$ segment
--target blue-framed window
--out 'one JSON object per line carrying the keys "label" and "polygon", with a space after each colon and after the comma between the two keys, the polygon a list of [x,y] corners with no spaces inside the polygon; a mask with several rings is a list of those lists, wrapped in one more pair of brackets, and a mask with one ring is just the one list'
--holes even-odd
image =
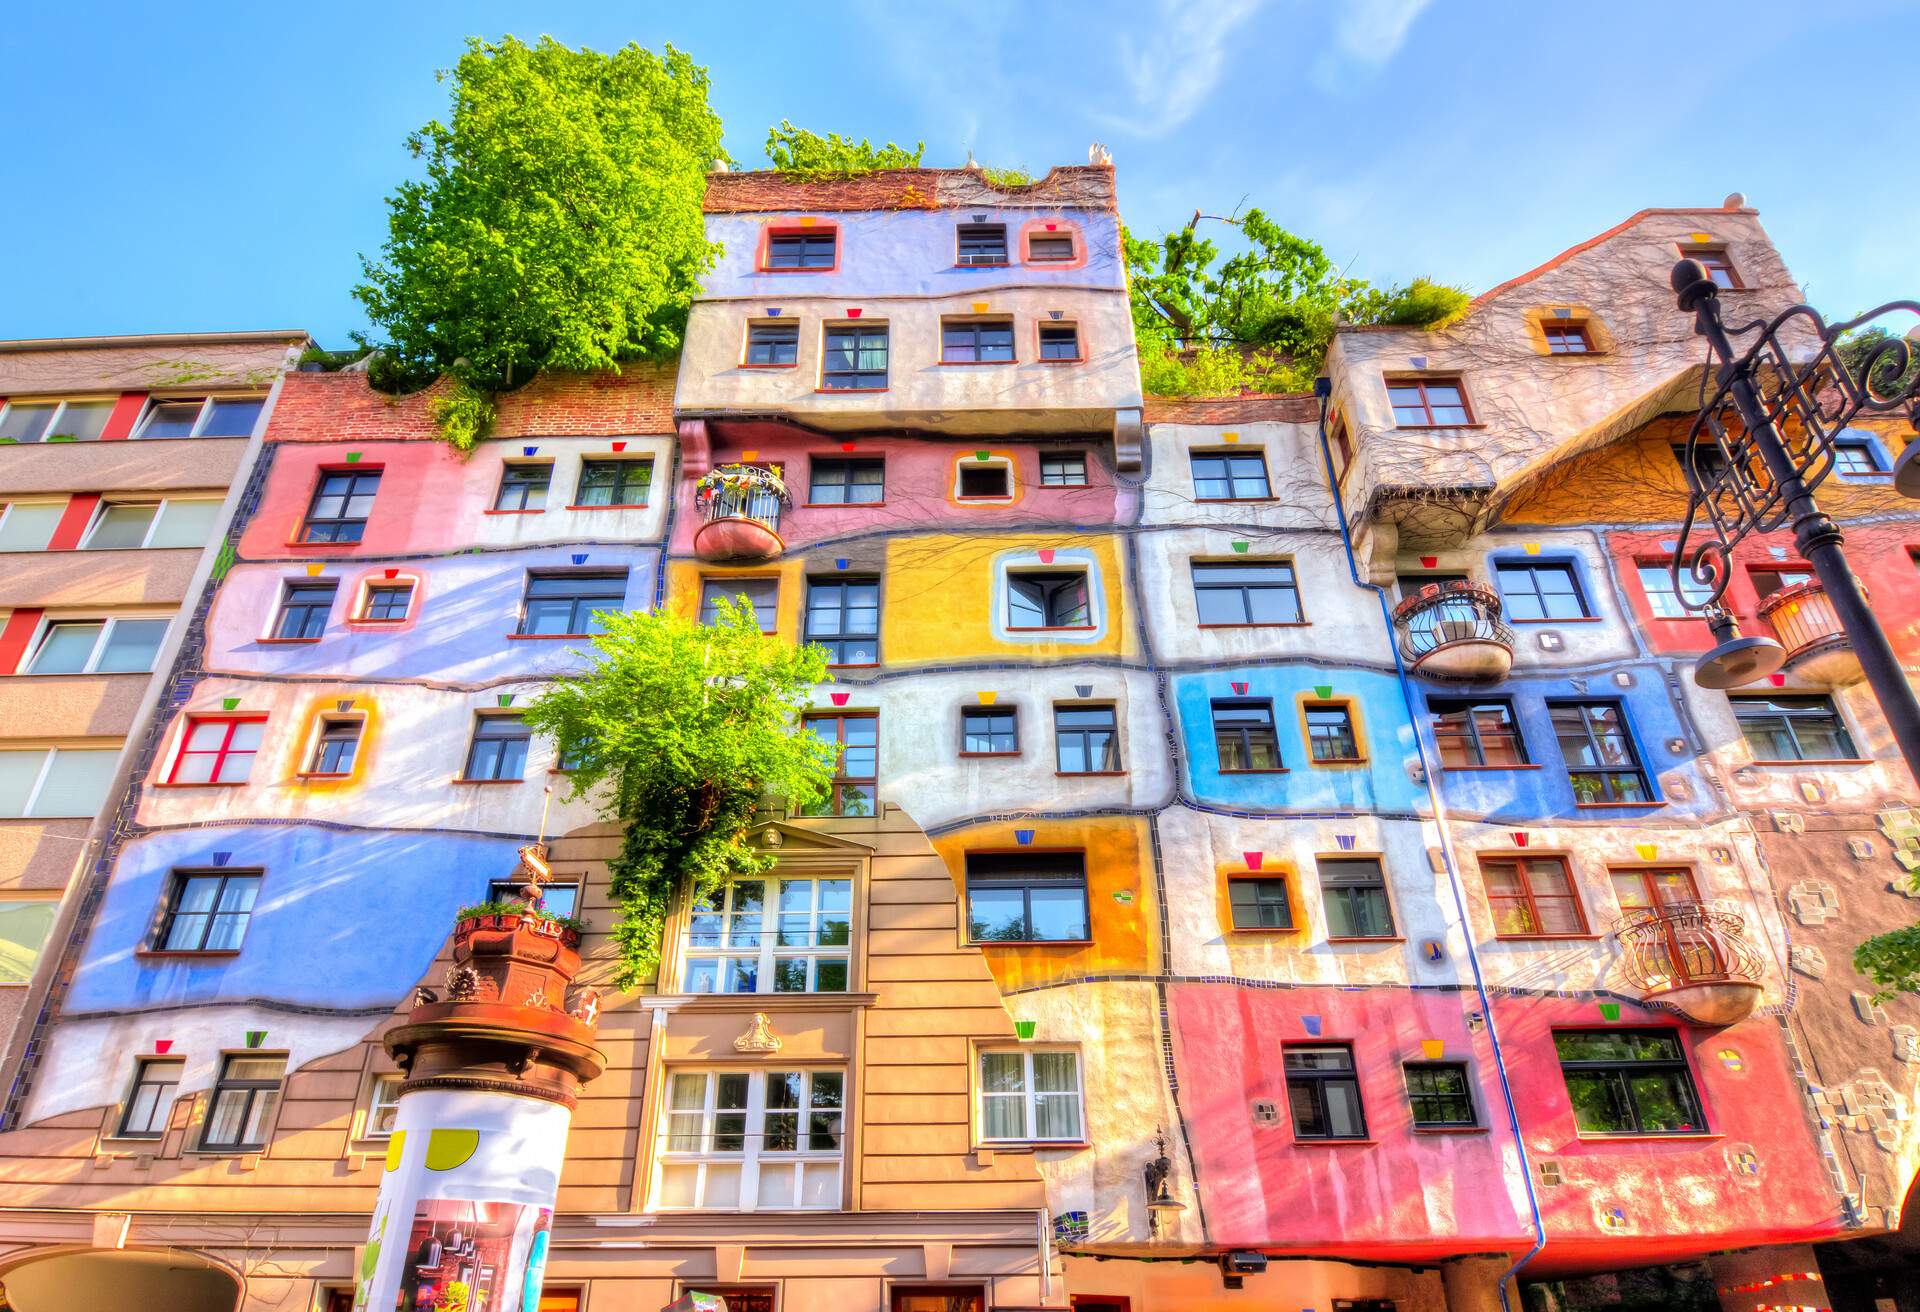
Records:
{"label": "blue-framed window", "polygon": [[1637,750],[1624,706],[1616,701],[1572,700],[1548,702],[1551,720],[1578,804],[1627,803],[1652,804],[1655,800]]}

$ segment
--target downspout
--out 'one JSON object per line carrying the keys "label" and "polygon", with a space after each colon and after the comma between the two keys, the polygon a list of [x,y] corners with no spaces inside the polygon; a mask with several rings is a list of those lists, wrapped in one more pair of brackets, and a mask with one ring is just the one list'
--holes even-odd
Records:
{"label": "downspout", "polygon": [[1353,584],[1375,594],[1387,638],[1439,839],[1442,860],[1455,903],[1476,991],[1480,1000],[1510,1128],[1518,1150],[1535,1237],[1534,1246],[1504,1273],[1497,1284],[1502,1307],[1512,1312],[1511,1283],[1520,1270],[1543,1250],[1547,1241],[1544,1221],[1520,1126],[1514,1095],[1509,1081],[1496,1018],[1475,946],[1443,798],[1435,783],[1435,772],[1417,727],[1419,714],[1414,690],[1400,654],[1385,588],[1362,578],[1332,459],[1328,429],[1328,413],[1333,381],[1328,375],[1315,378],[1314,392],[1319,404],[1318,431],[1320,447]]}

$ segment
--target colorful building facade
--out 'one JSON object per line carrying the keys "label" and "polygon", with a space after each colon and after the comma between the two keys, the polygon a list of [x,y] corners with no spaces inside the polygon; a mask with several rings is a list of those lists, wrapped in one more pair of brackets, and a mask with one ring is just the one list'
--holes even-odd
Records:
{"label": "colorful building facade", "polygon": [[[343,1310],[373,1289],[431,1306],[455,1278],[472,1307],[507,1308],[543,1264],[542,1310],[655,1308],[699,1292],[758,1309],[1490,1308],[1524,1284],[1702,1260],[1725,1307],[1788,1275],[1796,1304],[1846,1306],[1867,1287],[1820,1289],[1815,1245],[1912,1226],[1914,1004],[1877,1003],[1849,966],[1853,941],[1912,918],[1904,871],[1920,857],[1913,786],[1791,549],[1754,542],[1731,604],[1792,649],[1781,680],[1728,696],[1696,687],[1690,667],[1712,640],[1658,571],[1686,504],[1677,463],[1700,364],[1664,279],[1680,251],[1712,254],[1755,313],[1798,298],[1751,210],[1649,211],[1489,294],[1446,330],[1343,330],[1321,395],[1160,402],[1140,396],[1110,165],[1095,164],[1001,191],[970,170],[905,170],[834,183],[715,173],[708,229],[727,251],[694,304],[679,366],[537,381],[503,398],[495,436],[464,458],[434,440],[425,396],[382,398],[356,373],[288,375],[205,605],[205,643],[174,666],[100,900],[80,913],[0,1142],[0,1275],[15,1306],[171,1272],[184,1307]],[[721,597],[746,597],[768,631],[831,653],[807,725],[845,750],[826,814],[771,813],[754,832],[775,867],[671,918],[655,982],[614,994],[606,861],[620,841],[515,712],[543,684],[581,668],[595,610],[660,608],[708,615]],[[465,1103],[416,1067],[408,1036],[460,991],[473,944],[447,941],[454,912],[510,885],[542,835],[550,906],[584,918],[579,975],[593,1036],[564,1097]],[[1920,531],[1883,474],[1908,433],[1886,429],[1822,491],[1904,654]]]}

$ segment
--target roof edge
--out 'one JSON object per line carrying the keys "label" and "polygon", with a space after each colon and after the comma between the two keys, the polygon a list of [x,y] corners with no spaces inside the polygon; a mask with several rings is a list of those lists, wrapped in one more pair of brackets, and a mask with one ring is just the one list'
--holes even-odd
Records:
{"label": "roof edge", "polygon": [[82,337],[55,337],[36,339],[0,339],[0,352],[18,352],[61,349],[105,349],[130,347],[265,343],[281,341],[292,343],[313,342],[312,335],[304,330],[289,329],[285,330],[254,330],[231,332],[196,332],[140,334]]}
{"label": "roof edge", "polygon": [[1558,267],[1574,257],[1616,236],[1650,217],[1669,215],[1710,214],[1737,214],[1751,216],[1757,215],[1757,209],[1745,206],[1732,208],[1723,205],[1707,207],[1651,207],[1636,212],[1618,224],[1563,251],[1537,266],[1474,297],[1469,307],[1478,307],[1504,292],[1534,279]]}

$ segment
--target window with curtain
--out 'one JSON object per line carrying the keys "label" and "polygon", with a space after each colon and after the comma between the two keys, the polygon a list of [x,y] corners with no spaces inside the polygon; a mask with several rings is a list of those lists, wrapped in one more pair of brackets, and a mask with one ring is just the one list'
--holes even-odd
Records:
{"label": "window with curtain", "polygon": [[980,1123],[982,1141],[1040,1142],[1049,1141],[1075,1142],[1084,1139],[1079,1058],[1073,1050],[983,1050],[979,1055]]}

